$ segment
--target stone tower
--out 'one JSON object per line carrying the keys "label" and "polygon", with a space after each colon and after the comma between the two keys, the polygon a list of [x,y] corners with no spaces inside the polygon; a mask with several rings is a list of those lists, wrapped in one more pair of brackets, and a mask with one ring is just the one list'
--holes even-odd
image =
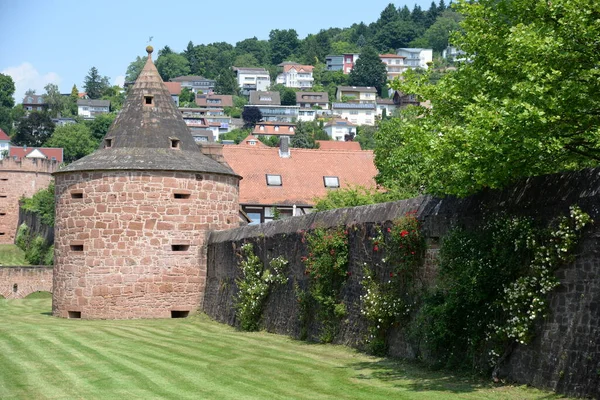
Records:
{"label": "stone tower", "polygon": [[149,45],[147,62],[129,93],[122,110],[107,133],[99,149],[54,174],[56,191],[55,258],[53,282],[53,315],[68,318],[107,319],[183,317],[201,306],[205,286],[206,258],[204,244],[207,231],[228,229],[239,225],[238,189],[240,177],[227,165],[205,155],[200,151],[153,63]]}

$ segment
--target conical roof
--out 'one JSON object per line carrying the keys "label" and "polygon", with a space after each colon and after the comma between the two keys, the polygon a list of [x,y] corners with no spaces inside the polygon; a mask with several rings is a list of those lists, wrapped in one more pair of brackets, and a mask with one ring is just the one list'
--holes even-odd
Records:
{"label": "conical roof", "polygon": [[203,172],[236,175],[229,167],[220,163],[201,153],[184,120],[159,74],[152,60],[152,46],[147,46],[148,58],[145,65],[129,93],[121,111],[111,126],[98,150],[58,171],[57,173],[96,170],[161,170]]}

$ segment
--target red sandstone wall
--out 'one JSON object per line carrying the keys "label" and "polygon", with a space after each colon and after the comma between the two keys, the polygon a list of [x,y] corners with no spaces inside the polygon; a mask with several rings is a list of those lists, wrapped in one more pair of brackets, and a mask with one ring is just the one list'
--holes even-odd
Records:
{"label": "red sandstone wall", "polygon": [[19,207],[19,199],[24,196],[30,197],[41,189],[46,188],[50,183],[52,179],[50,174],[56,170],[58,166],[57,162],[42,160],[24,159],[21,161],[15,161],[11,159],[0,160],[0,244],[5,244],[14,243],[16,232],[18,227]]}
{"label": "red sandstone wall", "polygon": [[32,293],[39,291],[52,292],[53,271],[52,267],[0,267],[0,296],[8,299],[15,298],[23,298]]}
{"label": "red sandstone wall", "polygon": [[[221,230],[238,226],[238,179],[230,176],[171,172],[124,172],[64,173],[56,176],[57,211],[55,233],[55,265],[53,303],[53,315],[67,318],[70,312],[81,312],[81,318],[97,319],[150,318],[171,318],[171,311],[195,311],[202,304],[206,273],[205,233],[209,230]],[[172,245],[189,245],[186,251],[173,251]],[[189,198],[174,198],[175,193]]]}

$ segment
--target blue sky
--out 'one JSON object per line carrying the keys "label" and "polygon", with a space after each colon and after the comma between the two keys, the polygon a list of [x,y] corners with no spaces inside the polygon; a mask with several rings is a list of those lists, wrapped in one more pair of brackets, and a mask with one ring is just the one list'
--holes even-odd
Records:
{"label": "blue sky", "polygon": [[[391,2],[387,0],[356,1],[352,0],[308,0],[289,2],[281,0],[243,1],[239,0],[221,1],[178,0],[174,1],[159,1],[105,0],[92,2],[85,0],[0,0],[0,24],[3,32],[0,36],[0,73],[11,75],[16,85],[15,98],[19,103],[28,87],[41,94],[46,83],[56,83],[64,94],[71,91],[73,83],[81,90],[85,76],[93,65],[101,75],[109,76],[114,84],[121,84],[127,67],[138,55],[143,56],[149,37],[153,37],[152,44],[156,50],[168,45],[175,51],[182,51],[190,40],[195,44],[224,41],[234,45],[238,41],[255,36],[266,40],[271,29],[296,29],[300,38],[330,27],[348,27],[353,23],[362,21],[368,24],[377,20],[381,11]],[[406,4],[411,9],[417,4],[427,10],[432,0],[406,0],[393,2],[397,8]]]}

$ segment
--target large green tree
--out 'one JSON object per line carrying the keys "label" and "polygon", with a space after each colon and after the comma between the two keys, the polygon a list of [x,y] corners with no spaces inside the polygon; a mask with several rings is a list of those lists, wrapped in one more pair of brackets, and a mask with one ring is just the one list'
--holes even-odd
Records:
{"label": "large green tree", "polygon": [[461,23],[463,31],[454,35],[452,42],[467,53],[472,62],[460,65],[458,70],[444,75],[435,86],[430,84],[427,75],[406,74],[405,82],[394,82],[395,88],[431,101],[432,109],[426,109],[380,128],[376,153],[376,163],[380,172],[379,181],[383,183],[403,182],[415,188],[422,187],[433,193],[467,195],[487,187],[501,188],[523,177],[598,165],[600,161],[600,48],[600,3],[563,0],[544,2],[533,0],[480,0],[476,2],[461,0],[456,9],[466,17]]}
{"label": "large green tree", "polygon": [[191,70],[190,71],[189,63],[186,57],[182,55],[175,53],[165,53],[167,54],[158,57],[156,61],[156,67],[162,79],[166,82],[173,78],[189,75]]}
{"label": "large green tree", "polygon": [[222,70],[216,80],[215,89],[215,93],[222,95],[237,95],[239,91],[239,87],[235,73],[230,69]]}
{"label": "large green tree", "polygon": [[98,140],[93,137],[89,128],[83,123],[76,123],[57,127],[49,139],[43,144],[47,147],[56,147],[63,148],[63,156],[64,162],[69,163],[74,161],[94,151],[98,146]]}
{"label": "large green tree", "polygon": [[378,54],[373,47],[366,46],[361,53],[352,70],[349,75],[349,84],[357,86],[368,86],[375,87],[380,96],[387,82],[387,76],[385,64],[381,60]]}
{"label": "large green tree", "polygon": [[103,93],[110,85],[110,79],[106,76],[101,76],[98,71],[96,67],[92,67],[89,71],[87,75],[84,80],[84,89],[87,95],[91,99],[100,99]]}
{"label": "large green tree", "polygon": [[276,65],[284,61],[298,50],[300,43],[297,32],[294,29],[284,30],[275,29],[270,31],[269,38],[269,42],[271,50],[271,62]]}
{"label": "large green tree", "polygon": [[69,109],[67,108],[68,102],[68,98],[61,94],[57,85],[52,83],[49,83],[44,87],[45,91],[44,95],[43,95],[45,103],[49,104],[48,105],[48,112],[51,117],[57,117],[65,114],[65,111],[69,112]]}
{"label": "large green tree", "polygon": [[147,56],[141,57],[137,55],[136,59],[129,64],[126,71],[125,82],[129,83],[133,83],[137,79],[145,64],[147,60]]}
{"label": "large green tree", "polygon": [[263,117],[262,113],[258,107],[249,106],[251,107],[244,107],[242,114],[242,118],[244,122],[244,128],[246,129],[250,128],[254,128],[255,124],[261,121]]}
{"label": "large green tree", "polygon": [[109,113],[107,114],[101,114],[96,116],[93,120],[84,121],[89,130],[93,139],[98,142],[105,136],[116,117],[116,113]]}
{"label": "large green tree", "polygon": [[27,117],[20,119],[13,137],[12,138],[13,143],[20,146],[40,147],[45,143],[52,134],[55,128],[55,125],[47,112],[42,112],[32,111]]}
{"label": "large green tree", "polygon": [[11,110],[14,105],[14,100],[13,96],[15,91],[15,87],[14,82],[11,76],[2,74],[0,72],[0,128],[7,133],[10,133],[12,129],[12,117]]}

